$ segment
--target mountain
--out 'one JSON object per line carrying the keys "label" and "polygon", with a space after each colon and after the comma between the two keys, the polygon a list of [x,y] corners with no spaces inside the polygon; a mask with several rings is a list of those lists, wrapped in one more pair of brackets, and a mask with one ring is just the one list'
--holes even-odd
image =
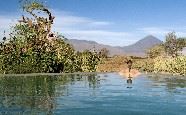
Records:
{"label": "mountain", "polygon": [[124,53],[122,48],[120,48],[112,46],[101,44],[98,43],[93,41],[84,40],[70,39],[67,41],[72,45],[73,45],[74,48],[78,51],[84,51],[86,49],[90,50],[94,50],[98,51],[103,48],[104,48],[108,49],[111,56],[116,55],[122,55],[126,54]]}
{"label": "mountain", "polygon": [[146,50],[154,46],[154,45],[161,44],[162,42],[162,41],[155,37],[151,35],[149,35],[133,44],[128,46],[121,47],[117,46],[117,47],[101,44],[98,43],[94,41],[80,40],[74,39],[70,39],[66,42],[68,42],[78,51],[83,51],[87,49],[90,50],[94,50],[94,49],[98,51],[99,50],[103,48],[107,48],[108,49],[111,56],[116,55],[126,55],[141,56],[145,56],[145,54]]}
{"label": "mountain", "polygon": [[161,44],[162,42],[162,41],[155,37],[151,35],[149,35],[144,38],[131,45],[122,47],[124,52],[129,55],[140,55],[144,56],[147,49],[148,49],[158,44]]}

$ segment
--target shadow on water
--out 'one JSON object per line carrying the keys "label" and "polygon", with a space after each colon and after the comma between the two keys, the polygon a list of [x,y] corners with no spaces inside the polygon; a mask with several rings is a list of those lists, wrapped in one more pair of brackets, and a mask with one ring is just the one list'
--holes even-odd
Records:
{"label": "shadow on water", "polygon": [[69,95],[69,86],[73,86],[77,81],[82,81],[86,83],[84,84],[88,84],[89,88],[93,88],[94,89],[98,87],[99,87],[99,81],[100,77],[95,74],[91,74],[86,76],[80,75],[73,75],[53,76],[27,76],[29,77],[21,76],[12,76],[0,77],[0,114],[8,114],[6,115],[13,114],[53,114],[53,110],[56,108],[57,104],[56,97],[66,96]]}

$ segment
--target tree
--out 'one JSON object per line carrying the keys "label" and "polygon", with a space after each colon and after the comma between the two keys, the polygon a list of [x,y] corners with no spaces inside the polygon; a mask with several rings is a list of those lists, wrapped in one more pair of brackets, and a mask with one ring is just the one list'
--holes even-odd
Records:
{"label": "tree", "polygon": [[100,58],[107,58],[109,54],[109,50],[105,48],[103,48],[99,51],[98,55],[99,53]]}
{"label": "tree", "polygon": [[164,44],[165,50],[167,54],[173,57],[174,57],[178,56],[178,52],[180,49],[177,43],[177,35],[176,37],[175,32],[170,32],[172,33],[168,33],[166,36],[166,40]]}
{"label": "tree", "polygon": [[[4,73],[37,73],[46,72],[57,73],[62,72],[91,71],[96,71],[96,65],[98,64],[99,58],[96,53],[90,52],[85,52],[81,54],[76,53],[74,49],[71,45],[66,42],[66,38],[64,36],[55,34],[51,30],[52,25],[54,22],[54,17],[46,6],[36,0],[32,1],[33,0],[21,0],[20,2],[22,6],[23,10],[31,16],[25,17],[27,16],[22,16],[21,20],[17,23],[10,34],[9,38],[4,37],[2,42],[0,44],[0,64],[2,65],[1,72]],[[82,68],[86,66],[88,70]]]}
{"label": "tree", "polygon": [[23,16],[15,26],[8,39],[5,38],[3,42],[1,42],[0,49],[0,57],[2,65],[2,71],[5,73],[15,73],[50,72],[73,72],[74,70],[73,66],[75,62],[74,61],[75,55],[73,47],[65,42],[64,42],[63,38],[56,38],[54,33],[51,32],[51,28],[54,21],[54,17],[48,9],[48,8],[41,3],[36,1],[26,0],[25,0],[20,1],[20,2],[24,11],[29,14],[32,15],[27,17]]}

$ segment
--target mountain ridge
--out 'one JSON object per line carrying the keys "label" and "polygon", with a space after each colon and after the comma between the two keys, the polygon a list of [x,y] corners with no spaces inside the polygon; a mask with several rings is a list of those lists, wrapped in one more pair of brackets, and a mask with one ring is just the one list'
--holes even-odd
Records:
{"label": "mountain ridge", "polygon": [[155,45],[161,44],[162,42],[162,41],[152,35],[149,35],[141,39],[133,44],[126,46],[120,47],[122,46],[112,46],[98,43],[94,41],[85,40],[69,39],[68,38],[68,43],[70,43],[75,49],[75,50],[79,51],[83,51],[87,49],[90,50],[95,50],[97,51],[103,48],[107,48],[109,50],[110,56],[117,55],[126,55],[139,56],[143,56],[141,57],[145,56],[145,51],[150,48],[154,46]]}

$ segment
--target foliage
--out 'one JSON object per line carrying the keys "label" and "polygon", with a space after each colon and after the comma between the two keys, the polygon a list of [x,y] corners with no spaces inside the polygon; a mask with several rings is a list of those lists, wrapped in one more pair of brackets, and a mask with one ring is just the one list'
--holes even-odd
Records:
{"label": "foliage", "polygon": [[141,71],[153,72],[154,70],[154,60],[150,58],[145,58],[147,59],[141,59],[135,60],[133,64],[133,68],[137,69]]}
{"label": "foliage", "polygon": [[136,60],[133,65],[133,68],[135,68],[142,71],[153,72],[157,73],[158,72],[163,72],[177,74],[182,75],[186,75],[186,57],[184,56],[179,56],[175,58],[169,57],[170,58],[165,57],[167,58],[160,56],[157,57],[153,59],[152,58],[142,59]]}
{"label": "foliage", "polygon": [[151,48],[147,51],[147,56],[150,58],[156,58],[157,57],[165,54],[164,46],[162,45],[157,45]]}
{"label": "foliage", "polygon": [[[1,73],[27,73],[50,72],[56,72],[54,73],[63,72],[88,71],[94,71],[97,63],[97,61],[94,62],[95,59],[93,54],[91,52],[87,53],[90,55],[90,64],[86,65],[84,61],[87,61],[87,59],[84,59],[85,55],[77,55],[71,45],[65,42],[64,38],[55,34],[51,32],[51,28],[54,21],[54,17],[47,8],[41,3],[33,1],[23,0],[21,1],[23,9],[27,13],[31,15],[31,17],[22,16],[22,18],[13,28],[13,30],[8,39],[5,36],[0,45],[0,58],[2,67],[1,69]],[[84,65],[88,66],[88,70],[81,68],[85,66]],[[79,64],[80,61],[84,64]]]}
{"label": "foliage", "polygon": [[95,72],[99,61],[100,61],[98,54],[96,52],[92,52],[88,50],[86,50],[82,52],[78,52],[78,58],[79,62],[78,63],[80,66],[80,71],[87,72]]}
{"label": "foliage", "polygon": [[186,57],[184,56],[180,56],[176,58],[169,58],[157,57],[154,61],[154,71],[159,72],[163,72],[161,71],[165,72],[174,73],[179,73],[181,75],[186,75]]}
{"label": "foliage", "polygon": [[186,38],[178,38],[177,41],[177,43],[181,51],[185,46],[186,48]]}
{"label": "foliage", "polygon": [[178,51],[181,51],[182,49],[185,45],[185,40],[180,38],[181,39],[177,39],[177,35],[176,37],[175,32],[170,32],[172,33],[168,33],[166,37],[166,40],[164,44],[165,50],[168,55],[174,57],[178,56]]}
{"label": "foliage", "polygon": [[99,72],[113,72],[120,71],[122,69],[127,68],[126,59],[128,58],[125,56],[113,56],[115,57],[106,58],[102,59],[98,65],[97,70]]}
{"label": "foliage", "polygon": [[100,58],[107,58],[109,54],[109,50],[105,48],[103,48],[98,52],[100,53],[98,53]]}
{"label": "foliage", "polygon": [[[134,67],[143,71],[156,72],[163,72],[172,73],[177,74],[175,73],[182,75],[186,75],[186,57],[182,56],[179,56],[179,51],[181,51],[185,46],[186,48],[186,39],[184,38],[177,38],[174,32],[170,32],[172,33],[168,33],[167,37],[166,35],[166,40],[163,44],[152,47],[154,48],[149,49],[147,53],[148,59],[141,60],[137,61],[134,65]],[[167,56],[165,56],[165,53],[169,55]]]}

